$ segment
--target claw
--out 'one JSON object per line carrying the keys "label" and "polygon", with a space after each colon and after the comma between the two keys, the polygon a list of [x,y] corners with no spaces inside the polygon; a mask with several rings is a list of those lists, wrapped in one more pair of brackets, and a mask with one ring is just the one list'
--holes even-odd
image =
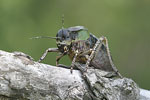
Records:
{"label": "claw", "polygon": [[84,79],[86,77],[86,73],[84,71],[83,75]]}
{"label": "claw", "polygon": [[71,75],[73,72],[73,67],[71,66],[70,71]]}
{"label": "claw", "polygon": [[56,65],[58,68],[59,65],[56,61]]}
{"label": "claw", "polygon": [[73,72],[73,70],[70,70],[71,75]]}
{"label": "claw", "polygon": [[40,63],[41,61],[41,59],[40,59],[36,62]]}

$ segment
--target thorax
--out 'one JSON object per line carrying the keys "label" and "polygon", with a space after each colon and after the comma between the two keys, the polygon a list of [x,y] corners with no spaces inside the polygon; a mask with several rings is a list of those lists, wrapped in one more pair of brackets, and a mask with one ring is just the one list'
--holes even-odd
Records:
{"label": "thorax", "polygon": [[90,45],[88,40],[82,40],[78,41],[72,42],[71,47],[69,51],[68,57],[69,56],[72,61],[75,54],[77,50],[78,51],[78,55],[76,60],[77,62],[86,63],[87,57],[86,59],[85,55],[82,55],[83,53],[88,51],[89,49],[90,51]]}

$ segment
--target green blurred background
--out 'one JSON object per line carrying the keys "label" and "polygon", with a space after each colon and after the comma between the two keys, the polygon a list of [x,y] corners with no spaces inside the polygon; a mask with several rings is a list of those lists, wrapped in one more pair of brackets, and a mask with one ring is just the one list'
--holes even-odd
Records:
{"label": "green blurred background", "polygon": [[[20,51],[28,54],[32,56],[36,60],[38,60],[45,50],[50,47],[56,47],[55,40],[45,39],[28,39],[34,36],[55,36],[57,32],[62,26],[62,15],[65,14],[65,27],[73,26],[78,25],[82,25],[88,28],[90,32],[94,34],[98,37],[103,35],[107,37],[112,55],[115,63],[121,74],[129,78],[131,78],[142,88],[150,89],[150,44],[149,46],[150,40],[149,38],[150,34],[150,0],[0,0],[0,49],[11,52],[16,51]],[[58,55],[54,53],[50,53],[43,62],[44,63],[55,65],[55,56]],[[64,57],[61,61],[61,63],[69,65],[68,57]]]}

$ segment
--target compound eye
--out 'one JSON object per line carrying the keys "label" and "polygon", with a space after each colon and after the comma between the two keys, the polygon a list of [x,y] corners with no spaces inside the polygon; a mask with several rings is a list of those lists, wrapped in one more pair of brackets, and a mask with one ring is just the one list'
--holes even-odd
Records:
{"label": "compound eye", "polygon": [[69,37],[69,32],[68,31],[64,31],[62,38],[63,39],[68,39]]}

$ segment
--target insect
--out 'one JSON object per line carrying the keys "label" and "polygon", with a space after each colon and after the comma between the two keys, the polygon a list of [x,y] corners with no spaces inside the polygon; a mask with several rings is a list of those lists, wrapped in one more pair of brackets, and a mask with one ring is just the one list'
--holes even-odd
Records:
{"label": "insect", "polygon": [[90,54],[92,49],[90,48],[93,48],[95,43],[96,43],[97,39],[94,35],[88,33],[88,30],[82,26],[74,26],[76,27],[72,27],[65,29],[60,29],[57,34],[56,37],[56,43],[58,48],[51,48],[47,49],[43,55],[40,59],[39,62],[43,60],[49,51],[50,52],[60,52],[61,54],[56,59],[56,66],[58,66],[59,62],[59,61],[64,55],[68,55],[69,57],[72,61],[71,67],[72,65],[73,67],[73,65],[76,61],[82,63],[86,63],[87,59]]}
{"label": "insect", "polygon": [[71,67],[71,74],[74,66],[75,61],[76,62],[78,62],[85,65],[86,70],[89,66],[95,66],[93,67],[98,68],[107,71],[115,71],[118,75],[118,72],[112,61],[110,54],[106,37],[101,36],[103,37],[98,38],[94,35],[87,31],[89,30],[82,26],[73,26],[75,27],[64,28],[60,29],[56,35],[57,36],[52,38],[56,39],[57,48],[48,48],[39,60],[38,62],[41,62],[46,56],[48,52],[56,52],[60,53],[60,55],[56,57],[56,66],[60,65],[59,64],[59,61],[63,56],[68,55],[71,60],[72,60]]}

